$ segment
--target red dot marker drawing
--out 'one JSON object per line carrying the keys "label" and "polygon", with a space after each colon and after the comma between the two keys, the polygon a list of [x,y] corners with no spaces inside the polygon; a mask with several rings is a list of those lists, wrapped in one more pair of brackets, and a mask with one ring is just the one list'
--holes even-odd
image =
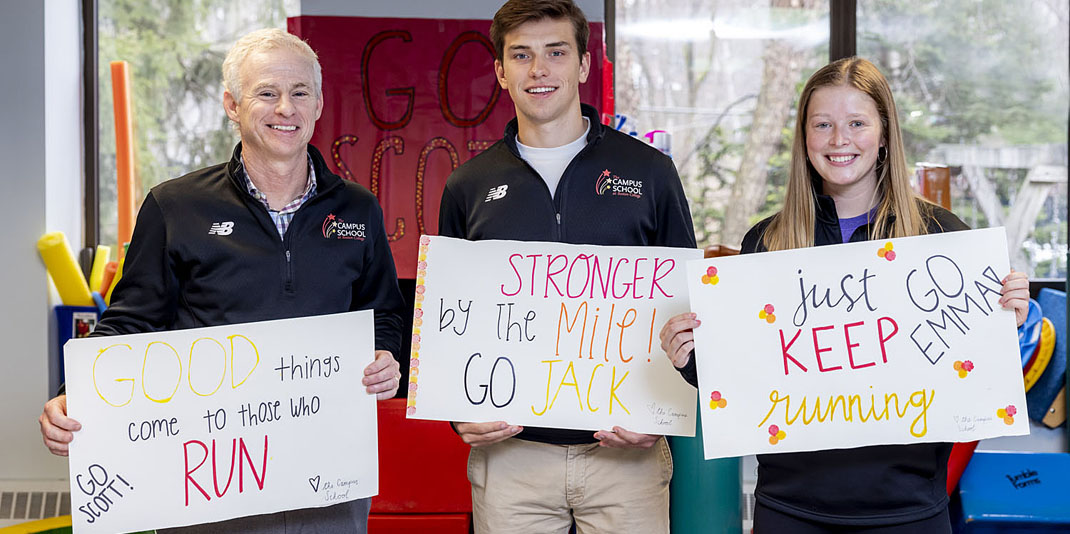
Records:
{"label": "red dot marker drawing", "polygon": [[711,394],[710,408],[712,410],[720,408],[725,408],[727,401],[723,397],[719,391],[712,391]]}
{"label": "red dot marker drawing", "polygon": [[769,440],[770,445],[776,445],[780,441],[786,438],[786,432],[779,429],[778,425],[773,424],[768,427],[768,431],[770,435]]}
{"label": "red dot marker drawing", "polygon": [[1012,425],[1014,422],[1014,416],[1017,412],[1015,405],[1009,405],[1004,408],[997,409],[997,417],[1001,418],[1006,425]]}
{"label": "red dot marker drawing", "polygon": [[892,261],[896,258],[896,254],[893,250],[893,245],[890,241],[885,243],[885,244],[882,248],[878,249],[877,253],[878,257],[884,258],[888,261]]}
{"label": "red dot marker drawing", "polygon": [[716,285],[719,281],[718,272],[717,268],[713,266],[709,266],[706,271],[706,273],[702,276],[701,280],[703,284]]}
{"label": "red dot marker drawing", "polygon": [[957,372],[960,379],[967,377],[968,373],[974,369],[974,364],[969,359],[964,361],[954,361],[953,367]]}

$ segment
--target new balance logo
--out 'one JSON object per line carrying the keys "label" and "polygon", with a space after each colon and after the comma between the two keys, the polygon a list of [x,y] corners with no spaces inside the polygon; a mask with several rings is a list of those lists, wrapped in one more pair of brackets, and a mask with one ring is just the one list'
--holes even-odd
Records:
{"label": "new balance logo", "polygon": [[489,202],[493,200],[497,200],[505,197],[507,193],[508,185],[502,185],[490,189],[486,198],[485,202]]}
{"label": "new balance logo", "polygon": [[218,235],[223,236],[230,235],[233,231],[234,222],[230,221],[225,221],[227,222],[213,223],[208,233],[210,235]]}

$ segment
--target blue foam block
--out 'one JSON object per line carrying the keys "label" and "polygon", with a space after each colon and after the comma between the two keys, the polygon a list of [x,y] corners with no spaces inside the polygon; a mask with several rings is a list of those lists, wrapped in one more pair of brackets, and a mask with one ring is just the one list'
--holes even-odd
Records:
{"label": "blue foam block", "polygon": [[1043,418],[1059,392],[1065,386],[1065,375],[1067,367],[1066,310],[1066,292],[1046,288],[1042,288],[1037,299],[1042,310],[1042,314],[1052,322],[1056,333],[1056,340],[1053,354],[1050,362],[1044,372],[1027,394],[1027,402],[1029,418],[1039,421]]}
{"label": "blue foam block", "polygon": [[1065,532],[1070,526],[1070,507],[1067,503],[1067,497],[1070,493],[1070,454],[1056,453],[1027,453],[980,451],[974,454],[960,481],[961,514],[958,531],[967,533],[1018,532],[1025,527],[1030,532]]}

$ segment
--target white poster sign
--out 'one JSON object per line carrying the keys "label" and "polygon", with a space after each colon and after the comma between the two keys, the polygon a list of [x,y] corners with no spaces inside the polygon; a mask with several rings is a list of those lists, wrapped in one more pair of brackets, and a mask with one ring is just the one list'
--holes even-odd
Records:
{"label": "white poster sign", "polygon": [[376,403],[361,384],[364,368],[373,360],[374,326],[371,311],[163,332],[70,340],[65,347],[68,414],[83,424],[70,447],[71,506],[75,533],[134,531],[196,524],[292,509],[328,506],[378,493]]}
{"label": "white poster sign", "polygon": [[695,435],[695,390],[684,382],[660,348],[658,333],[668,317],[688,311],[685,262],[702,257],[701,250],[657,247],[613,247],[540,242],[488,241],[473,242],[451,238],[422,236],[420,248],[408,408],[410,418],[478,422],[503,420],[511,424],[567,429],[608,430],[616,425],[632,431],[668,435]]}
{"label": "white poster sign", "polygon": [[1002,278],[1010,272],[1004,229],[998,228],[703,260],[688,263],[688,281],[692,307],[702,324],[695,332],[705,458],[889,444],[969,441],[996,436],[1028,434],[1028,425],[1014,313],[999,306]]}

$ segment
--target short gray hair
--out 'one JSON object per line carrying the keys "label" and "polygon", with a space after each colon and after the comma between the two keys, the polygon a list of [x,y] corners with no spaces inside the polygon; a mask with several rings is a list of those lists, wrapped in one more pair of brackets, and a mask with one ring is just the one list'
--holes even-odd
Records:
{"label": "short gray hair", "polygon": [[283,30],[276,28],[269,28],[254,31],[243,36],[231,47],[226,56],[222,65],[223,82],[226,90],[236,99],[241,100],[241,91],[240,68],[247,57],[253,53],[276,49],[290,50],[307,59],[313,66],[315,94],[321,96],[322,80],[321,68],[316,52],[303,40]]}

